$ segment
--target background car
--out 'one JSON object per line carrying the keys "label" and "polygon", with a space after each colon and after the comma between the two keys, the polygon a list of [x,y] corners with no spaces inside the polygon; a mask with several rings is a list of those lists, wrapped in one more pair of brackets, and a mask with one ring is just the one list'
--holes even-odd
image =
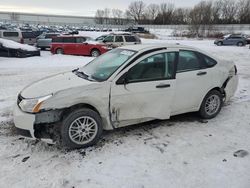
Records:
{"label": "background car", "polygon": [[137,35],[129,33],[118,33],[116,34],[111,34],[104,38],[102,42],[106,44],[111,45],[113,47],[119,47],[125,45],[130,45],[141,44],[141,40],[140,39]]}
{"label": "background car", "polygon": [[32,46],[21,44],[14,41],[9,40],[5,39],[0,39],[0,57],[19,57],[19,58],[35,56],[40,56],[40,51],[36,48]]}
{"label": "background car", "polygon": [[37,41],[37,39],[36,39],[40,34],[40,32],[34,31],[22,31],[23,43],[24,44],[35,45]]}
{"label": "background car", "polygon": [[226,45],[230,45],[245,46],[247,43],[247,39],[242,35],[230,34],[232,35],[227,35],[222,38],[223,39],[218,39],[214,41],[214,45],[215,44],[219,46]]}
{"label": "background car", "polygon": [[42,49],[40,50],[45,50],[46,48],[50,48],[52,40],[52,38],[56,37],[60,35],[60,33],[45,33],[41,34],[41,35],[37,37],[37,47],[40,48]]}
{"label": "background car", "polygon": [[21,31],[9,30],[0,30],[0,38],[11,40],[17,42],[21,43],[25,42],[23,40],[22,32]]}
{"label": "background car", "polygon": [[59,54],[78,55],[83,55],[96,57],[110,50],[111,48],[104,44],[91,40],[91,38],[90,37],[76,36],[60,36],[52,39],[51,48],[51,53],[54,54]]}

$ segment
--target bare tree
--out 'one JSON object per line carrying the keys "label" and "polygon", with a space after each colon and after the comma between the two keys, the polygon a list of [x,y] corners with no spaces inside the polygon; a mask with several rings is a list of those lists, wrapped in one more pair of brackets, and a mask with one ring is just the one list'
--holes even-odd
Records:
{"label": "bare tree", "polygon": [[147,16],[150,21],[151,24],[153,24],[155,19],[156,19],[157,16],[159,12],[159,5],[155,4],[151,4],[149,5],[148,6],[146,12]]}
{"label": "bare tree", "polygon": [[99,10],[96,11],[95,18],[95,22],[98,24],[103,24],[104,22],[105,14],[104,10],[97,9]]}
{"label": "bare tree", "polygon": [[221,6],[221,16],[223,20],[223,23],[226,24],[231,24],[236,22],[236,17],[238,10],[237,4],[235,0],[221,0],[220,4]]}
{"label": "bare tree", "polygon": [[129,6],[127,12],[126,10],[127,17],[129,17],[133,18],[136,22],[140,24],[142,20],[143,16],[143,15],[145,12],[146,4],[142,1],[136,1],[132,2]]}
{"label": "bare tree", "polygon": [[162,24],[164,25],[165,24],[170,24],[172,19],[172,15],[174,11],[174,7],[175,7],[173,3],[164,3],[160,4],[160,5],[158,18],[162,20]]}
{"label": "bare tree", "polygon": [[120,25],[122,24],[123,20],[123,11],[119,9],[112,9],[112,13],[113,19],[115,24]]}
{"label": "bare tree", "polygon": [[244,24],[249,24],[250,22],[250,0],[240,0],[238,3],[238,8],[239,6],[238,13],[238,17],[239,23]]}
{"label": "bare tree", "polygon": [[105,8],[104,11],[104,19],[106,24],[109,24],[110,20],[110,14],[111,12],[109,8]]}

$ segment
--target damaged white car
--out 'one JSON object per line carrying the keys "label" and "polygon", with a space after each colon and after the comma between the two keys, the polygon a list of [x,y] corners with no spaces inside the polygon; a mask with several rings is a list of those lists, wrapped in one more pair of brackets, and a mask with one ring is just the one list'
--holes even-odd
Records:
{"label": "damaged white car", "polygon": [[233,62],[221,60],[196,49],[190,47],[178,45],[135,45],[133,46],[127,46],[115,49],[95,59],[84,67],[72,71],[59,74],[40,80],[26,87],[20,92],[14,112],[14,122],[17,129],[21,135],[35,139],[40,139],[49,142],[59,143],[68,148],[76,148],[89,146],[94,144],[99,140],[103,130],[109,130],[155,119],[165,120],[174,115],[190,112],[194,112],[198,111],[201,117],[208,119],[215,117],[220,111],[224,102],[229,100],[235,93],[238,83],[237,69]]}

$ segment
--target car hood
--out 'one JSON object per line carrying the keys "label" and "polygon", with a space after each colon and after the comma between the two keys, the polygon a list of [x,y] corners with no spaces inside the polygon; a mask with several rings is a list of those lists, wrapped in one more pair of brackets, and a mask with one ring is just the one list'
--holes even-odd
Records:
{"label": "car hood", "polygon": [[35,98],[45,96],[50,94],[54,94],[60,91],[65,90],[72,88],[81,86],[85,86],[93,84],[94,82],[81,78],[76,75],[72,72],[64,72],[66,73],[62,73],[48,77],[45,78],[37,81],[31,84],[24,88],[21,92],[21,96],[25,98]]}

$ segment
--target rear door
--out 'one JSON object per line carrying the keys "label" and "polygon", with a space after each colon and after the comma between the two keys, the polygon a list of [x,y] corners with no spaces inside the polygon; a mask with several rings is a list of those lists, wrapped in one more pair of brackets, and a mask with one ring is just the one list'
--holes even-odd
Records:
{"label": "rear door", "polygon": [[64,37],[63,39],[63,43],[62,47],[64,52],[64,54],[70,54],[74,55],[72,54],[77,54],[76,43],[76,38],[74,37]]}
{"label": "rear door", "polygon": [[89,45],[90,44],[86,43],[86,38],[84,37],[77,37],[76,40],[75,48],[76,50],[76,54],[79,55],[89,55]]}
{"label": "rear door", "polygon": [[[153,119],[167,119],[170,117],[171,105],[174,96],[175,88],[175,62],[177,58],[177,52],[164,50],[149,54],[139,59],[132,65],[125,69],[116,80],[112,83],[111,90],[111,102],[110,109],[113,123],[119,127],[125,126],[129,124],[137,123],[141,121],[145,121]],[[124,79],[126,76],[127,84],[120,83],[120,80]]]}
{"label": "rear door", "polygon": [[172,105],[173,111],[172,115],[177,114],[198,110],[201,103],[203,99],[207,93],[214,85],[214,80],[216,80],[216,70],[213,66],[217,63],[215,62],[209,66],[205,66],[200,54],[194,51],[186,50],[179,50],[179,57],[177,66],[176,79],[176,92],[174,96]]}

